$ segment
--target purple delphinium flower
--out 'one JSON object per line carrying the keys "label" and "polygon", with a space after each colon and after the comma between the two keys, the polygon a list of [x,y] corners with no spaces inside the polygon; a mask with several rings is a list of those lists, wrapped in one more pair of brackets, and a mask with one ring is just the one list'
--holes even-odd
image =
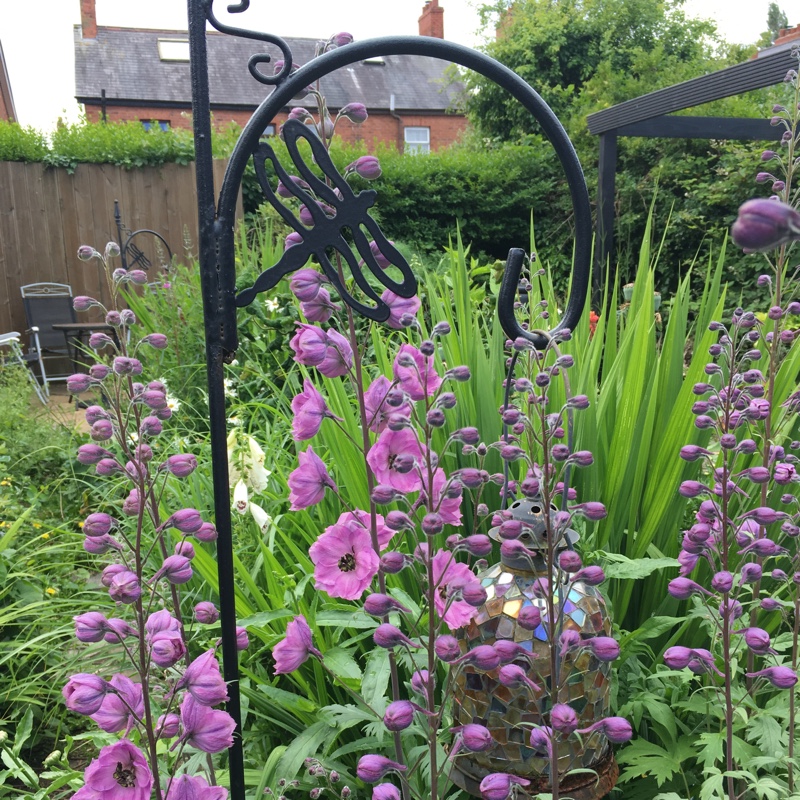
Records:
{"label": "purple delphinium flower", "polygon": [[297,332],[290,342],[290,346],[295,352],[294,360],[301,364],[308,366],[318,366],[325,358],[328,345],[328,337],[322,329],[311,325],[298,323]]}
{"label": "purple delphinium flower", "polygon": [[[224,787],[216,786],[210,786],[202,776],[190,776],[187,772],[171,779],[165,800],[227,800],[228,792]],[[177,715],[168,715],[175,718],[176,724],[179,720]],[[173,738],[163,734],[161,738]],[[172,736],[177,735],[177,731]]]}
{"label": "purple delphinium flower", "polygon": [[304,268],[293,274],[290,281],[290,287],[295,296],[302,302],[307,302],[314,299],[323,284],[328,282],[325,276],[313,269]]}
{"label": "purple delphinium flower", "polygon": [[442,379],[436,371],[432,358],[423,356],[418,349],[409,344],[403,344],[394,360],[394,377],[399,382],[400,386],[409,396],[414,401],[422,400],[425,396],[433,396],[441,385]]}
{"label": "purple delphinium flower", "polygon": [[771,250],[783,244],[800,238],[800,214],[792,207],[780,201],[762,198],[746,201],[740,208],[738,217],[731,229],[731,235],[734,243],[748,252],[761,252]]}
{"label": "purple delphinium flower", "polygon": [[107,621],[105,616],[99,612],[86,612],[86,613],[73,617],[76,629],[76,636],[78,640],[87,643],[94,642],[98,642],[102,640],[106,629]]}
{"label": "purple delphinium flower", "polygon": [[325,591],[331,596],[351,600],[359,599],[377,573],[380,562],[377,553],[373,550],[370,536],[366,529],[337,523],[329,527],[325,531],[309,549],[309,555],[315,566],[315,586]]}
{"label": "purple delphinium flower", "polygon": [[773,666],[751,673],[747,673],[747,676],[757,678],[762,677],[769,681],[775,688],[784,689],[790,689],[798,682],[798,678],[795,672],[789,666]]}
{"label": "purple delphinium flower", "polygon": [[195,606],[194,611],[195,619],[202,624],[212,624],[219,620],[219,612],[215,605],[209,601],[202,601]]}
{"label": "purple delphinium flower", "polygon": [[338,492],[337,486],[330,476],[324,463],[313,451],[313,447],[309,446],[307,450],[298,454],[299,466],[289,475],[288,482],[290,490],[290,510],[301,510],[317,504],[323,499],[326,487]]}
{"label": "purple delphinium flower", "polygon": [[332,417],[325,400],[310,380],[305,379],[302,392],[293,398],[291,405],[294,416],[292,424],[293,438],[297,441],[308,440],[317,434],[325,417]]}
{"label": "purple delphinium flower", "polygon": [[66,705],[69,710],[79,714],[87,716],[96,713],[100,708],[109,689],[107,682],[97,675],[88,673],[80,673],[72,676],[62,690]]}
{"label": "purple delphinium flower", "polygon": [[221,674],[214,649],[205,652],[192,661],[177,684],[176,689],[186,689],[194,698],[197,702],[203,705],[212,706],[228,700],[227,686]]}
{"label": "purple delphinium flower", "polygon": [[626,719],[619,717],[607,717],[596,722],[587,728],[579,730],[577,732],[583,735],[598,731],[607,737],[610,742],[615,743],[624,743],[631,739],[633,734],[631,725]]}
{"label": "purple delphinium flower", "polygon": [[91,715],[92,720],[103,730],[112,733],[131,729],[137,720],[142,720],[144,716],[144,701],[141,684],[135,683],[125,675],[116,674],[108,681],[109,685],[114,690],[107,693],[99,710]]}
{"label": "purple delphinium flower", "polygon": [[198,702],[192,694],[187,694],[180,705],[181,735],[181,741],[206,753],[216,753],[229,748],[233,745],[233,734],[236,724],[232,717],[224,711],[213,709]]}
{"label": "purple delphinium flower", "polygon": [[337,331],[330,329],[327,334],[327,345],[322,360],[314,366],[326,377],[331,378],[345,376],[350,370],[353,363],[353,353],[349,341]]}
{"label": "purple delphinium flower", "polygon": [[475,576],[468,566],[455,560],[452,553],[446,550],[441,550],[433,556],[432,563],[433,576],[435,588],[434,602],[437,613],[451,629],[456,629],[468,624],[477,612],[477,608],[464,600],[451,600],[450,595],[453,590],[468,584],[475,582]]}
{"label": "purple delphinium flower", "polygon": [[275,675],[284,674],[294,671],[306,661],[311,654],[321,658],[321,653],[312,646],[312,634],[304,616],[298,615],[288,624],[285,638],[273,648],[273,657],[275,661]]}
{"label": "purple delphinium flower", "polygon": [[396,431],[386,429],[380,435],[368,454],[367,461],[379,483],[391,486],[398,491],[405,493],[417,491],[423,486],[417,466],[423,464],[423,450],[414,431],[407,429]]}
{"label": "purple delphinium flower", "polygon": [[73,796],[79,800],[150,800],[153,783],[153,776],[145,756],[129,739],[123,739],[101,749],[97,759],[86,768],[84,775],[84,787]]}
{"label": "purple delphinium flower", "polygon": [[332,302],[329,292],[325,288],[320,288],[314,298],[300,303],[301,312],[308,322],[320,323],[327,322],[333,314],[333,312],[341,308]]}
{"label": "purple delphinium flower", "polygon": [[410,318],[415,317],[420,308],[421,304],[419,297],[415,295],[410,298],[404,298],[387,289],[381,294],[381,300],[389,307],[390,313],[389,317],[384,323],[389,327],[395,329],[401,329],[407,327],[405,323]]}

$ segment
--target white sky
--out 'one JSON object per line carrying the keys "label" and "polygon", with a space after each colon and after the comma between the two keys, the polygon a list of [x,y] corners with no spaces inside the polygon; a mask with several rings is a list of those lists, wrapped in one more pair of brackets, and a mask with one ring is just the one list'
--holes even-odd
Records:
{"label": "white sky", "polygon": [[[0,40],[5,54],[19,122],[45,130],[53,129],[59,115],[75,120],[80,112],[74,98],[73,24],[80,22],[80,0],[0,0]],[[230,17],[234,25],[272,32],[282,35],[326,38],[334,32],[348,30],[358,39],[395,34],[415,35],[418,31],[417,21],[425,0],[251,0],[250,9],[242,15],[228,15],[223,9],[233,0],[216,0],[215,10],[222,21]],[[753,43],[766,27],[766,16],[770,0],[686,0],[684,7],[688,15],[714,18],[724,37],[733,42]],[[159,28],[186,30],[186,0],[97,0],[98,25]],[[473,9],[479,0],[439,0],[444,10],[445,38],[470,46],[479,45],[477,12]],[[786,12],[791,26],[800,23],[795,6],[796,0],[777,0]]]}

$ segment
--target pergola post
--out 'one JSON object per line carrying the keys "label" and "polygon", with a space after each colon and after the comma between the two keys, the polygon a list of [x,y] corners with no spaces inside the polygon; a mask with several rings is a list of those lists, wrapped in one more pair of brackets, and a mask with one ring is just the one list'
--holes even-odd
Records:
{"label": "pergola post", "polygon": [[597,213],[597,234],[595,245],[593,290],[597,295],[602,287],[604,273],[609,257],[613,256],[614,240],[615,198],[615,182],[617,158],[617,132],[615,128],[600,135],[599,148]]}

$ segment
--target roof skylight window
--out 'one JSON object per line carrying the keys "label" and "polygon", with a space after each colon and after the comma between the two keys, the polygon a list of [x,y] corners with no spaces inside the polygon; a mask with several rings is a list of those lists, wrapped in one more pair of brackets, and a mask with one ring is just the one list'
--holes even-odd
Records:
{"label": "roof skylight window", "polygon": [[188,40],[170,39],[158,39],[158,46],[159,58],[163,61],[189,62],[190,58],[189,44]]}

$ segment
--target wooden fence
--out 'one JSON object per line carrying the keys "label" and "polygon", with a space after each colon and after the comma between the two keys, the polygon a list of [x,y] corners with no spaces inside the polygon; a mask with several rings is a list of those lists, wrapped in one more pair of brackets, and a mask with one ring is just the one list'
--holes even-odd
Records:
{"label": "wooden fence", "polygon": [[[123,222],[131,231],[143,228],[155,230],[163,236],[178,259],[185,259],[185,234],[190,242],[191,252],[197,253],[198,229],[194,165],[182,166],[175,164],[129,170],[106,164],[80,164],[72,175],[63,169],[47,168],[41,164],[0,162],[0,334],[13,330],[24,332],[27,327],[20,291],[22,285],[39,282],[69,283],[75,295],[88,295],[107,301],[107,294],[97,261],[80,262],[76,255],[79,245],[88,244],[102,251],[108,241],[117,240],[113,201],[119,200]],[[220,187],[226,161],[216,161],[214,167],[216,187]],[[241,217],[241,199],[237,211]]]}

